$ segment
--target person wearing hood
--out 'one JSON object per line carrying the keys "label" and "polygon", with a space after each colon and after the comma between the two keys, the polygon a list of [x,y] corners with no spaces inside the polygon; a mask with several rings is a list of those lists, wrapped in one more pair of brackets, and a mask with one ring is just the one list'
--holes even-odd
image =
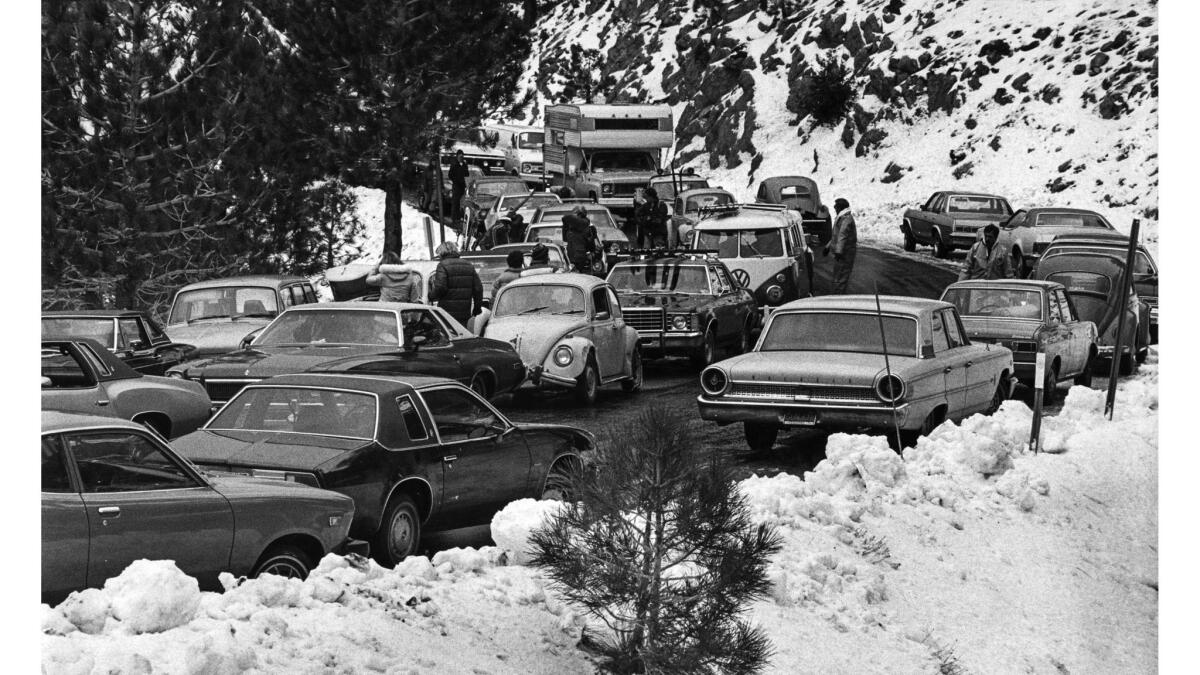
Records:
{"label": "person wearing hood", "polygon": [[531,264],[520,273],[521,277],[533,276],[538,274],[555,273],[555,268],[549,264],[549,249],[543,244],[539,243],[533,247],[530,253],[531,259]]}
{"label": "person wearing hood", "polygon": [[587,215],[587,210],[582,204],[578,204],[567,214],[562,219],[563,238],[566,246],[569,261],[579,273],[592,274],[592,262],[596,254],[595,237],[594,230]]}
{"label": "person wearing hood", "polygon": [[[381,288],[379,300],[383,302],[420,302],[419,291],[410,267],[403,265],[398,254],[389,250],[384,253],[380,262],[366,278],[365,284]],[[389,268],[385,271],[381,268],[385,265]]]}
{"label": "person wearing hood", "polygon": [[491,297],[492,306],[494,306],[496,297],[498,293],[505,285],[521,276],[524,268],[524,255],[522,251],[518,250],[513,250],[508,252],[506,259],[507,268],[500,274],[494,282]]}

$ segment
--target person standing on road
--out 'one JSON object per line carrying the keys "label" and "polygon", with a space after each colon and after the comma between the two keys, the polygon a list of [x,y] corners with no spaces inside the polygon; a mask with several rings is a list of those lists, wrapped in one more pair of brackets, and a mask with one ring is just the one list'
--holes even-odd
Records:
{"label": "person standing on road", "polygon": [[580,203],[574,207],[572,211],[563,217],[563,237],[566,244],[569,262],[575,266],[577,273],[592,274],[591,262],[596,252],[594,231],[587,216],[586,208]]}
{"label": "person standing on road", "polygon": [[452,219],[457,223],[461,221],[463,215],[462,208],[462,202],[465,195],[466,181],[469,175],[469,171],[462,150],[457,150],[452,160],[449,169],[449,177],[452,188]]}
{"label": "person standing on road", "polygon": [[972,245],[957,280],[979,279],[990,280],[1010,278],[1013,276],[1010,264],[1010,258],[1004,250],[997,243],[999,232],[998,226],[994,224],[988,224],[983,230],[983,238]]}
{"label": "person standing on road", "polygon": [[856,255],[857,243],[857,232],[855,220],[850,210],[850,203],[844,198],[837,198],[834,203],[837,216],[834,222],[831,240],[824,250],[824,255],[828,255],[832,252],[835,258],[832,280],[831,294],[846,294]]}
{"label": "person standing on road", "polygon": [[435,251],[439,261],[431,281],[429,294],[430,302],[442,308],[461,324],[466,327],[471,318],[481,313],[483,293],[482,283],[473,265],[460,257],[458,246],[452,242],[442,242]]}
{"label": "person standing on road", "polygon": [[635,219],[637,223],[638,231],[637,238],[639,247],[664,248],[667,244],[667,225],[668,217],[666,205],[658,198],[657,191],[653,188],[647,188],[644,193],[646,199],[635,208]]}
{"label": "person standing on road", "polygon": [[[384,302],[419,302],[419,292],[410,268],[403,266],[399,255],[390,250],[384,252],[381,261],[366,278],[365,283],[370,286],[381,287],[379,301]],[[390,269],[386,272],[380,272],[383,265],[393,266],[397,269]]]}
{"label": "person standing on road", "polygon": [[518,250],[511,250],[506,257],[506,261],[507,267],[494,282],[491,297],[491,303],[494,308],[495,305],[495,299],[499,291],[510,282],[522,276],[524,260],[524,255],[522,251]]}

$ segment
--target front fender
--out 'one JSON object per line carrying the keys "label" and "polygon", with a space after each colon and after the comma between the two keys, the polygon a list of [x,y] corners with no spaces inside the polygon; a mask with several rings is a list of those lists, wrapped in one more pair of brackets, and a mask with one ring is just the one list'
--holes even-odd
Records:
{"label": "front fender", "polygon": [[[543,373],[554,375],[559,377],[573,379],[582,374],[586,360],[591,354],[594,349],[593,341],[577,336],[561,338],[553,345],[542,361]],[[570,347],[574,356],[571,362],[565,366],[559,366],[554,361],[554,353],[559,347],[564,345]]]}

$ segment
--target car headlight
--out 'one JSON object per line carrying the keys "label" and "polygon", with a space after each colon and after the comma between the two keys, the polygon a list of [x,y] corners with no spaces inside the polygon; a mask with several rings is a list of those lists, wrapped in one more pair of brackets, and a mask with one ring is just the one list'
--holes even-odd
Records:
{"label": "car headlight", "polygon": [[618,243],[614,242],[609,244],[608,252],[614,254],[620,252],[620,247]]}
{"label": "car headlight", "polygon": [[725,392],[729,384],[727,376],[722,369],[715,367],[709,367],[702,372],[701,377],[701,384],[704,391],[711,395],[719,395]]}
{"label": "car headlight", "polygon": [[183,371],[178,371],[172,370],[167,373],[167,377],[178,379],[187,379]]}
{"label": "car headlight", "polygon": [[531,169],[530,164],[526,163],[522,163],[521,166],[521,172],[526,173],[530,173]]}
{"label": "car headlight", "polygon": [[875,388],[876,394],[882,402],[895,402],[901,400],[906,393],[904,381],[895,375],[886,375],[877,380]]}
{"label": "car headlight", "polygon": [[783,273],[779,273],[775,275],[775,280],[780,283],[784,283],[786,281],[786,277]]}
{"label": "car headlight", "polygon": [[672,329],[679,331],[687,330],[690,326],[690,317],[687,315],[676,315],[671,320]]}
{"label": "car headlight", "polygon": [[771,285],[766,291],[766,297],[769,302],[777,302],[781,300],[783,296],[783,291],[781,287],[777,285]]}
{"label": "car headlight", "polygon": [[561,345],[555,349],[553,356],[554,363],[560,367],[564,367],[572,363],[574,357],[572,349],[566,345]]}
{"label": "car headlight", "polygon": [[601,185],[601,193],[605,195],[611,195],[613,192],[614,185],[606,183]]}

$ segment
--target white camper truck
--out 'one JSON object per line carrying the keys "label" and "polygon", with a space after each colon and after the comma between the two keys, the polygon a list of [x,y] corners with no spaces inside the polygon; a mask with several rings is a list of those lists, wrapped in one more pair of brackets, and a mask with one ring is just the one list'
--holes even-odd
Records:
{"label": "white camper truck", "polygon": [[674,138],[672,109],[666,105],[616,104],[560,104],[545,107],[545,143],[543,147],[544,163],[548,184],[552,186],[564,185],[572,189],[575,197],[592,199],[614,211],[628,213],[632,210],[636,190],[646,187],[648,180],[658,174],[663,164],[662,150],[672,146]]}
{"label": "white camper truck", "polygon": [[497,136],[496,149],[502,151],[505,159],[504,168],[507,173],[522,178],[529,184],[539,187],[543,184],[543,154],[542,150],[544,135],[543,129],[539,127],[505,124],[491,124],[484,127],[485,131]]}

